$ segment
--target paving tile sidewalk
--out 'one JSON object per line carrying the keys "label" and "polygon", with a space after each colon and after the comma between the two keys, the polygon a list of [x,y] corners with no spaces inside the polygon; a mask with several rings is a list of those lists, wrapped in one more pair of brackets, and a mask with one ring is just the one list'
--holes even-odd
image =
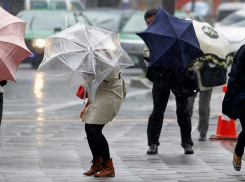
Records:
{"label": "paving tile sidewalk", "polygon": [[[233,169],[232,162],[232,153],[221,145],[221,141],[211,141],[199,142],[197,139],[199,134],[196,130],[197,121],[193,121],[193,127],[194,155],[184,155],[184,151],[180,145],[180,137],[179,128],[176,121],[166,121],[163,126],[158,155],[146,155],[146,132],[147,122],[143,121],[123,121],[117,120],[105,126],[104,133],[108,140],[110,147],[111,156],[113,159],[116,172],[115,178],[98,178],[83,176],[82,173],[90,167],[91,155],[87,142],[84,130],[84,124],[78,121],[68,121],[3,121],[0,133],[0,181],[13,182],[81,182],[105,181],[128,182],[155,181],[178,182],[188,182],[192,181],[199,182],[205,181],[210,182],[222,181],[223,182],[245,181],[244,170],[238,172]],[[211,119],[208,137],[215,133],[216,129],[217,119]]]}

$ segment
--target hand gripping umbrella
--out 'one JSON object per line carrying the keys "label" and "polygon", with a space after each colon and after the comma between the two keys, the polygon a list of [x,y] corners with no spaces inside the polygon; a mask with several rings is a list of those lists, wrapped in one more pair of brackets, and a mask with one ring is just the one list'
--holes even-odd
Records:
{"label": "hand gripping umbrella", "polygon": [[10,14],[0,7],[0,81],[5,80],[11,80],[15,82],[16,82],[16,72],[19,65],[24,59],[32,54],[26,46],[24,39],[25,30],[26,24],[26,22]]}
{"label": "hand gripping umbrella", "polygon": [[148,47],[150,51],[150,60],[149,67],[153,66],[169,68],[180,74],[185,70],[188,64],[194,59],[202,56],[203,54],[200,48],[195,31],[193,26],[192,21],[179,19],[171,15],[161,8],[158,8],[158,11],[156,17],[153,22],[149,25],[147,29],[143,31],[135,34],[141,37]]}
{"label": "hand gripping umbrella", "polygon": [[88,93],[90,99],[93,101],[97,88],[100,84],[111,72],[113,68],[118,66],[122,69],[134,65],[127,53],[121,48],[118,34],[116,33],[85,25],[79,22],[73,26],[61,32],[46,39],[46,42],[43,60],[38,69],[38,71],[55,76],[65,75],[68,80],[68,86],[70,87],[74,85],[82,85]]}

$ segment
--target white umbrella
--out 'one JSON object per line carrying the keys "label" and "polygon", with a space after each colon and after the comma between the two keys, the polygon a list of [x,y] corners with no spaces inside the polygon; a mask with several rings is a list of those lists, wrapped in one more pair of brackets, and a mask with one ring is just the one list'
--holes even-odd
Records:
{"label": "white umbrella", "polygon": [[85,25],[79,22],[73,26],[61,32],[46,39],[46,42],[43,60],[38,69],[38,71],[55,76],[66,75],[68,79],[68,86],[70,87],[74,85],[82,85],[86,90],[93,102],[97,88],[100,84],[110,73],[114,67],[118,66],[122,69],[134,65],[127,53],[121,48],[119,40],[119,35],[116,33]]}
{"label": "white umbrella", "polygon": [[213,28],[210,24],[196,21],[194,20],[192,20],[193,24],[196,34],[198,40],[200,45],[201,50],[203,51],[205,55],[213,56],[221,62],[227,62],[228,56],[233,53],[233,50],[226,38],[222,33],[215,30]]}

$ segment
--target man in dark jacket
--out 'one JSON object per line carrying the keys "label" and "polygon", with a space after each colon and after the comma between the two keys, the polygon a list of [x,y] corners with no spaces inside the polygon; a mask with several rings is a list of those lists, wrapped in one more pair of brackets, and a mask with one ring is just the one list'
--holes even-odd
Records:
{"label": "man in dark jacket", "polygon": [[[193,144],[191,137],[191,119],[188,108],[188,96],[193,95],[184,91],[183,86],[183,80],[170,69],[163,67],[156,67],[152,66],[147,69],[146,77],[153,82],[153,87],[152,91],[153,99],[153,109],[152,113],[149,118],[147,132],[149,149],[147,150],[147,154],[158,154],[159,139],[162,127],[164,114],[170,94],[170,89],[174,94],[176,99],[177,111],[176,109],[177,117],[177,121],[180,127],[181,137],[181,144],[184,149],[185,154],[193,154],[194,152],[192,148]],[[151,9],[146,12],[144,17],[146,22],[147,26],[153,21],[157,13],[157,9]],[[143,53],[144,59],[146,63],[150,61],[150,52],[146,46]]]}
{"label": "man in dark jacket", "polygon": [[3,105],[3,86],[7,84],[7,81],[3,80],[5,81],[0,81],[0,126],[1,124],[2,119]]}

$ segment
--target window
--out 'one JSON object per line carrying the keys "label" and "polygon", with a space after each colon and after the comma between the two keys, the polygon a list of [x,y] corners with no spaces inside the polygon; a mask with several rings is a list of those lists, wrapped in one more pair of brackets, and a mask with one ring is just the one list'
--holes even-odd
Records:
{"label": "window", "polygon": [[139,32],[146,29],[147,27],[144,20],[143,15],[144,14],[134,14],[125,25],[122,30],[123,33],[132,33]]}
{"label": "window", "polygon": [[53,17],[51,18],[45,18],[47,17],[42,15],[44,14],[40,13],[35,15],[32,22],[31,23],[31,29],[36,30],[52,30],[52,31],[56,28],[61,28],[59,29],[64,30],[65,28],[65,13],[61,14],[50,14],[46,16],[49,17]]}
{"label": "window", "polygon": [[50,1],[49,6],[50,9],[67,9],[66,2],[64,1]]}
{"label": "window", "polygon": [[30,9],[46,9],[47,7],[47,2],[45,1],[30,1],[30,5],[31,5]]}
{"label": "window", "polygon": [[72,6],[72,10],[83,10],[81,6],[78,2],[74,1],[72,1],[71,4]]}

